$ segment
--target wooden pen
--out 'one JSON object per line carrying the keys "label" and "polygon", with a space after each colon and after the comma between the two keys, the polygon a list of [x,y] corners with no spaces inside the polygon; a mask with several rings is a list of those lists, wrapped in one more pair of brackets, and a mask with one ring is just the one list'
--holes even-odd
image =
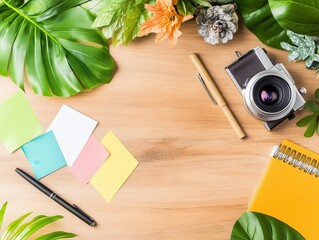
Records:
{"label": "wooden pen", "polygon": [[239,138],[244,138],[245,134],[243,130],[224,99],[221,94],[214,82],[211,78],[207,71],[200,60],[196,54],[197,53],[194,53],[190,55],[190,56],[197,70],[203,81],[204,85],[204,87],[206,86],[208,93],[210,93],[214,99],[217,103],[218,106],[222,109],[228,120],[232,126]]}

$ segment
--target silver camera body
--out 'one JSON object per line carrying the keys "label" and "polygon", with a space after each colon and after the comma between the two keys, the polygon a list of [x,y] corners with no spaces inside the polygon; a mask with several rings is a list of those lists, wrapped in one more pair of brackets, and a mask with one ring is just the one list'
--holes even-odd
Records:
{"label": "silver camera body", "polygon": [[270,131],[286,119],[292,119],[294,116],[294,112],[303,108],[305,104],[303,96],[306,92],[306,88],[301,88],[298,90],[293,79],[284,66],[280,63],[275,64],[273,59],[270,59],[267,55],[264,49],[259,46],[242,55],[237,55],[239,58],[234,62],[225,68],[227,73],[243,97],[245,107],[250,114],[256,118],[262,121],[266,129]]}

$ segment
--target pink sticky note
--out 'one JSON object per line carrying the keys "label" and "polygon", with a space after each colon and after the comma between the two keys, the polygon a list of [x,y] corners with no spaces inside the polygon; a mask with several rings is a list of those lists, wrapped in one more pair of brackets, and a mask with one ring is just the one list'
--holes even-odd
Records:
{"label": "pink sticky note", "polygon": [[92,135],[91,135],[88,140],[87,142],[74,163],[71,167],[71,171],[81,180],[86,183],[89,181],[109,156],[109,153],[105,148],[99,141],[97,138]]}

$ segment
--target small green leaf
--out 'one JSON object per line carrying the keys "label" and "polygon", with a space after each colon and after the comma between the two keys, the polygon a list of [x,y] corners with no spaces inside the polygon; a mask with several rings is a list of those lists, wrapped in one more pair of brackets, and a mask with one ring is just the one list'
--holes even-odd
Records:
{"label": "small green leaf", "polygon": [[183,15],[185,16],[188,15],[193,15],[196,10],[196,9],[193,5],[191,0],[180,0],[177,5],[178,12]]}
{"label": "small green leaf", "polygon": [[313,136],[315,131],[316,130],[318,121],[317,120],[317,115],[316,118],[312,119],[312,120],[308,126],[308,127],[304,134],[305,137],[309,138]]}
{"label": "small green leaf", "polygon": [[315,92],[315,97],[318,101],[319,99],[319,89],[316,89]]}
{"label": "small green leaf", "polygon": [[10,223],[4,232],[1,238],[1,240],[9,239],[13,239],[11,237],[14,233],[14,232],[23,220],[28,217],[31,213],[30,211],[29,213],[27,213],[23,215],[17,219]]}
{"label": "small green leaf", "polygon": [[309,124],[314,117],[314,115],[310,115],[308,116],[307,116],[299,120],[296,124],[298,127],[303,127]]}
{"label": "small green leaf", "polygon": [[72,238],[78,235],[72,233],[60,231],[56,231],[56,232],[49,233],[41,236],[35,239],[36,240],[56,240],[64,238]]}
{"label": "small green leaf", "polygon": [[[208,7],[212,7],[212,6],[209,1],[205,0],[190,0],[195,4],[197,4],[201,6]],[[232,2],[234,1],[232,0],[222,0],[224,1],[219,0],[219,1],[216,2],[222,4],[226,4]]]}
{"label": "small green leaf", "polygon": [[230,240],[262,240],[260,239],[269,240],[303,240],[305,239],[301,234],[291,227],[285,223],[277,219],[267,215],[261,213],[253,212],[244,212],[241,216],[236,222],[233,228],[232,233]]}
{"label": "small green leaf", "polygon": [[319,106],[314,99],[311,100],[306,102],[305,107],[306,109],[312,112],[316,112],[319,111]]}
{"label": "small green leaf", "polygon": [[8,202],[5,202],[2,206],[1,210],[0,211],[0,230],[1,228],[4,216]]}

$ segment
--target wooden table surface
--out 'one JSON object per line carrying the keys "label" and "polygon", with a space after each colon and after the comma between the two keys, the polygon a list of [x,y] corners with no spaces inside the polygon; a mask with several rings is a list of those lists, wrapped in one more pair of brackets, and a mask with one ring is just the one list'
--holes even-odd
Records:
{"label": "wooden table surface", "polygon": [[[78,233],[77,239],[151,240],[162,239],[229,239],[233,225],[240,215],[245,211],[269,158],[269,154],[273,146],[286,138],[313,150],[318,150],[319,136],[308,139],[302,136],[305,129],[296,127],[296,121],[307,114],[307,111],[299,112],[296,118],[279,126],[272,132],[266,131],[260,122],[249,115],[245,110],[239,93],[223,69],[235,59],[233,52],[237,50],[244,52],[259,45],[264,46],[241,23],[233,41],[225,45],[207,45],[197,33],[195,21],[193,20],[184,24],[182,28],[183,33],[176,47],[170,50],[165,42],[158,45],[154,44],[154,35],[136,40],[127,47],[110,48],[117,65],[117,71],[111,83],[69,98],[46,97],[36,96],[27,86],[26,95],[45,130],[62,105],[66,104],[100,122],[94,133],[100,140],[110,129],[118,136],[140,163],[129,179],[111,202],[107,203],[90,184],[85,185],[73,175],[67,167],[46,177],[42,181],[67,200],[78,205],[95,218],[98,223],[97,228],[91,228],[45,196],[23,180],[14,172],[14,168],[19,167],[31,173],[31,168],[21,150],[10,155],[0,144],[0,204],[8,199],[9,205],[4,224],[27,212],[50,215],[62,214],[66,217],[44,231],[63,230]],[[212,104],[196,77],[194,66],[188,55],[197,51],[246,132],[248,137],[243,140],[239,140],[220,109]],[[304,63],[291,63],[287,61],[287,52],[266,47],[270,55],[287,67],[299,87],[304,86],[309,90],[306,99],[310,99],[318,85],[314,72],[305,69]],[[8,78],[0,77],[0,99],[7,97],[17,90]]]}

